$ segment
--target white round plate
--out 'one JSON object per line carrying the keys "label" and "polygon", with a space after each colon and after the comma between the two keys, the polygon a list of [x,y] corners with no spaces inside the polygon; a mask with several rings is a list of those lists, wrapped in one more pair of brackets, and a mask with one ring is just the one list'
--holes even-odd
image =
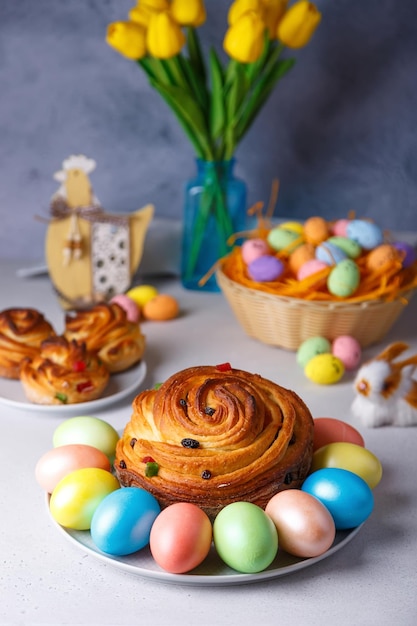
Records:
{"label": "white round plate", "polygon": [[141,361],[138,365],[120,373],[111,375],[109,383],[102,396],[95,400],[81,403],[56,405],[42,405],[28,402],[23,390],[20,380],[0,379],[0,404],[27,411],[50,413],[57,415],[73,413],[79,413],[80,409],[84,412],[95,410],[105,407],[128,396],[139,388],[146,375],[147,367],[145,362]]}
{"label": "white round plate", "polygon": [[248,584],[272,579],[291,574],[308,567],[330,556],[342,548],[355,537],[362,525],[354,529],[346,531],[337,531],[335,540],[331,548],[323,554],[317,557],[302,559],[294,557],[279,550],[274,562],[265,570],[254,574],[240,573],[230,568],[222,562],[213,547],[205,561],[191,572],[184,574],[172,574],[161,569],[154,560],[148,547],[128,556],[111,556],[100,551],[93,542],[89,530],[79,531],[68,529],[61,526],[51,517],[49,506],[49,496],[47,496],[47,506],[49,515],[52,522],[65,539],[82,551],[112,566],[129,573],[143,577],[173,584],[200,586],[218,586]]}

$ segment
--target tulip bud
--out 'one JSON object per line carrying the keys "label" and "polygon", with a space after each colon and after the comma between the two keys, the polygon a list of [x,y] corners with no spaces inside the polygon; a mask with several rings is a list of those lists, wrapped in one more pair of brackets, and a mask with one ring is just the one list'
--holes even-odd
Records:
{"label": "tulip bud", "polygon": [[201,26],[206,21],[206,12],[203,0],[172,0],[170,12],[174,19],[181,25],[197,27]]}
{"label": "tulip bud", "polygon": [[228,29],[225,36],[223,44],[224,49],[230,57],[242,63],[248,63],[255,62],[260,56],[263,50],[265,25],[259,14],[253,10],[245,13],[232,25]]}
{"label": "tulip bud", "polygon": [[274,40],[277,36],[277,30],[278,24],[281,19],[285,13],[287,9],[288,4],[288,0],[262,0],[263,10],[263,17],[266,25],[268,29],[270,38]]}
{"label": "tulip bud", "polygon": [[278,25],[277,34],[278,39],[286,46],[290,48],[301,48],[308,44],[321,20],[321,14],[313,3],[303,0],[300,1],[290,7],[281,20]]}
{"label": "tulip bud", "polygon": [[147,47],[150,54],[156,58],[163,59],[168,59],[179,54],[186,40],[185,36],[177,22],[172,18],[168,12],[164,11],[152,15],[149,24],[146,40]]}
{"label": "tulip bud", "polygon": [[145,29],[139,24],[131,22],[115,22],[108,25],[106,36],[106,42],[121,54],[126,57],[133,60],[137,60],[146,55],[145,34]]}
{"label": "tulip bud", "polygon": [[239,18],[245,13],[249,11],[255,11],[261,15],[263,7],[262,6],[261,0],[235,0],[230,7],[228,13],[227,19],[230,26],[234,25]]}

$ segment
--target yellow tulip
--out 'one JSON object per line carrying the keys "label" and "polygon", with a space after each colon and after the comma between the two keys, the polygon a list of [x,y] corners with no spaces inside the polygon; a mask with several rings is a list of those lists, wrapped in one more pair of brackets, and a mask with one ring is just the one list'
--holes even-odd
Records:
{"label": "yellow tulip", "polygon": [[130,10],[128,14],[130,20],[138,23],[142,25],[147,28],[148,27],[150,18],[152,14],[165,10],[169,10],[169,5],[167,0],[142,0],[137,3],[137,5]]}
{"label": "yellow tulip", "polygon": [[248,11],[243,14],[235,23],[228,28],[223,43],[224,50],[232,58],[240,62],[245,63],[255,62],[260,56],[263,50],[265,25],[259,14],[255,11]]}
{"label": "yellow tulip", "polygon": [[249,11],[255,11],[261,15],[262,15],[262,5],[261,0],[235,0],[230,7],[228,13],[227,19],[229,26],[233,26],[240,17],[245,13]]}
{"label": "yellow tulip", "polygon": [[106,42],[112,47],[124,56],[135,61],[146,55],[145,34],[145,29],[139,24],[131,22],[115,22],[108,25],[106,36]]}
{"label": "yellow tulip", "polygon": [[164,11],[152,15],[150,20],[146,38],[147,48],[150,54],[156,58],[163,59],[169,59],[178,54],[185,43],[186,39],[185,36],[177,22],[172,18],[168,12]]}
{"label": "yellow tulip", "polygon": [[274,40],[277,36],[277,30],[278,24],[281,19],[285,13],[287,9],[288,4],[288,0],[262,0],[263,10],[263,17],[266,25],[268,29],[270,38]]}
{"label": "yellow tulip", "polygon": [[277,32],[278,39],[286,46],[290,48],[301,48],[308,44],[321,20],[321,14],[313,3],[303,0],[300,1],[290,7],[281,20],[278,25]]}
{"label": "yellow tulip", "polygon": [[172,0],[170,12],[174,19],[181,25],[197,27],[201,26],[206,20],[206,11],[203,0]]}

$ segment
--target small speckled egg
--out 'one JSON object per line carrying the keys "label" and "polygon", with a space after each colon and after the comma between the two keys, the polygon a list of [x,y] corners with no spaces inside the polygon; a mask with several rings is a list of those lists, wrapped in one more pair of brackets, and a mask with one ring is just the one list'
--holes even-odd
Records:
{"label": "small speckled egg", "polygon": [[179,313],[179,306],[177,301],[173,296],[166,294],[159,294],[144,304],[142,310],[143,317],[148,320],[155,321],[165,321],[173,319],[177,317]]}
{"label": "small speckled egg", "polygon": [[280,277],[284,270],[284,265],[281,260],[271,255],[264,255],[254,260],[248,265],[247,272],[251,279],[257,282],[268,282],[276,280]]}
{"label": "small speckled egg", "polygon": [[347,227],[346,232],[347,237],[355,241],[365,250],[370,250],[380,245],[383,241],[383,234],[381,229],[375,223],[364,220],[351,220]]}
{"label": "small speckled egg", "polygon": [[288,261],[288,264],[293,273],[296,275],[303,264],[310,260],[315,259],[315,248],[312,244],[308,243],[304,243],[295,250],[291,254]]}
{"label": "small speckled egg", "polygon": [[359,285],[360,281],[360,272],[356,263],[351,259],[344,259],[337,264],[331,271],[327,280],[327,285],[329,292],[333,295],[340,297],[349,297],[355,292]]}
{"label": "small speckled egg", "polygon": [[331,354],[318,354],[308,361],[304,369],[305,375],[313,382],[317,384],[328,385],[337,383],[343,376],[345,371],[345,368],[342,361],[337,357]]}
{"label": "small speckled egg", "polygon": [[336,236],[346,237],[347,227],[350,221],[349,219],[340,219],[335,221],[331,229],[331,232]]}
{"label": "small speckled egg", "polygon": [[338,247],[344,251],[346,256],[350,258],[354,259],[360,256],[362,252],[360,245],[355,241],[346,237],[340,236],[331,236],[327,241],[327,243]]}
{"label": "small speckled egg", "polygon": [[282,228],[286,230],[293,231],[299,234],[299,235],[303,235],[304,229],[304,227],[302,223],[294,221],[288,221],[280,224],[280,228]]}
{"label": "small speckled egg", "polygon": [[241,247],[241,252],[244,263],[248,265],[253,261],[261,256],[269,253],[269,247],[267,243],[264,239],[258,238],[249,239],[244,242]]}
{"label": "small speckled egg", "polygon": [[402,262],[403,267],[405,268],[409,267],[416,261],[417,257],[417,253],[415,248],[411,245],[405,242],[396,242],[393,244],[398,251],[399,251]]}
{"label": "small speckled egg", "polygon": [[141,308],[145,305],[144,304],[153,298],[158,294],[158,290],[153,285],[143,285],[135,286],[126,292],[126,295],[135,301],[137,305]]}
{"label": "small speckled egg", "polygon": [[305,262],[300,268],[297,273],[297,279],[300,281],[329,267],[326,263],[317,259],[312,259]]}
{"label": "small speckled egg", "polygon": [[307,219],[304,225],[304,236],[306,241],[315,245],[317,245],[321,243],[327,239],[329,235],[329,228],[328,224],[324,218],[317,216]]}
{"label": "small speckled egg", "polygon": [[347,257],[346,253],[342,249],[337,246],[330,243],[326,242],[321,244],[317,246],[315,255],[318,260],[323,262],[329,265],[335,265]]}
{"label": "small speckled egg", "polygon": [[285,229],[280,227],[275,227],[268,233],[267,240],[271,248],[275,251],[284,251],[289,254],[295,250],[299,246],[303,243],[303,239],[300,234],[294,231]]}
{"label": "small speckled egg", "polygon": [[118,304],[126,313],[127,320],[133,323],[138,323],[140,319],[140,308],[136,302],[131,298],[125,294],[118,294],[112,298],[110,302]]}
{"label": "small speckled egg", "polygon": [[357,339],[349,335],[341,335],[334,340],[332,344],[332,350],[333,355],[338,357],[343,363],[346,370],[355,370],[359,365],[361,360],[362,352],[361,346]]}
{"label": "small speckled egg", "polygon": [[302,342],[297,351],[296,356],[297,363],[304,368],[310,360],[314,357],[319,354],[326,354],[331,353],[331,342],[327,338],[320,336],[315,336],[309,338]]}
{"label": "small speckled egg", "polygon": [[391,265],[396,262],[401,262],[401,257],[399,251],[393,245],[387,244],[381,244],[369,252],[366,258],[366,266],[369,271],[378,271]]}

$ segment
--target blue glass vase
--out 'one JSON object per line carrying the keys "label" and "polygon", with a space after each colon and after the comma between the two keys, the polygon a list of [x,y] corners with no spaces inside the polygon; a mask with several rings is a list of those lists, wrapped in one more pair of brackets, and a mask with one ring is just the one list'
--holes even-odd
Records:
{"label": "blue glass vase", "polygon": [[235,243],[228,241],[231,235],[247,230],[249,226],[247,212],[247,190],[246,183],[234,175],[234,159],[219,162],[197,159],[197,172],[195,177],[187,182],[185,186],[181,267],[181,277],[183,286],[188,289],[210,291],[220,291],[213,272],[209,275],[218,260],[227,254]]}

